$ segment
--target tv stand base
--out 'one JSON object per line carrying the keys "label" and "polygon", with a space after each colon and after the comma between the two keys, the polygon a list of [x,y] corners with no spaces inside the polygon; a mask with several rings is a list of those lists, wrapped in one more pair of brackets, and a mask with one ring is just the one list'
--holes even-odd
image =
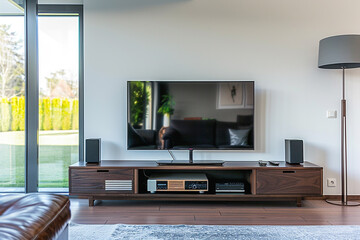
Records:
{"label": "tv stand base", "polygon": [[295,202],[297,207],[302,207],[302,203],[303,197],[288,197],[280,196],[258,197],[253,197],[245,195],[240,196],[236,199],[232,198],[214,198],[210,196],[206,197],[207,194],[196,194],[197,197],[200,197],[200,199],[194,199],[188,196],[187,197],[183,196],[184,197],[178,196],[164,196],[165,194],[158,194],[148,194],[152,196],[127,197],[129,196],[100,196],[88,197],[89,203],[89,207],[93,207],[96,205],[95,202],[96,200],[97,204],[101,203],[101,200],[134,200],[145,201],[143,200],[150,201],[207,201],[205,202],[214,201],[219,201],[226,202],[230,201],[235,202],[235,201],[240,202],[268,202],[272,201],[281,202]]}
{"label": "tv stand base", "polygon": [[187,161],[189,160],[159,160],[155,162],[160,166],[163,165],[172,165],[193,166],[197,165],[210,166],[222,166],[224,163],[224,161],[218,160],[209,161],[205,160],[195,160],[192,162]]}

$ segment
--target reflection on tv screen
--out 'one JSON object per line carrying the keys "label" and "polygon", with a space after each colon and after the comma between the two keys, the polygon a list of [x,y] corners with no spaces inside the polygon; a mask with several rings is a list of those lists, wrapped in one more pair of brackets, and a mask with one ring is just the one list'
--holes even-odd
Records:
{"label": "reflection on tv screen", "polygon": [[224,150],[249,150],[254,149],[254,81],[216,81],[211,82],[189,81],[176,82],[172,81],[128,81],[128,104],[127,149],[132,150],[147,150],[164,149],[179,150],[191,148],[195,149]]}

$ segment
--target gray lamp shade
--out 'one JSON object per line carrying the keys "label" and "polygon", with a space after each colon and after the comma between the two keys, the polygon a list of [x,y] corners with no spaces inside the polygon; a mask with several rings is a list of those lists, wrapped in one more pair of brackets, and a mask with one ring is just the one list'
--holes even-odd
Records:
{"label": "gray lamp shade", "polygon": [[330,69],[355,68],[360,67],[360,35],[340,35],[338,36],[334,36],[322,39],[319,44],[319,51],[318,66],[319,68]]}

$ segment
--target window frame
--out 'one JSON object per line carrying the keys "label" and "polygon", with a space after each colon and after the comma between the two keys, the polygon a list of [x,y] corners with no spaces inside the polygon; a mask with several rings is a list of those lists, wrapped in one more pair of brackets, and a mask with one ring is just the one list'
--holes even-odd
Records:
{"label": "window frame", "polygon": [[26,193],[38,191],[38,174],[39,176],[38,161],[38,100],[39,72],[38,65],[38,24],[37,22],[38,0],[24,0],[25,36],[25,191]]}

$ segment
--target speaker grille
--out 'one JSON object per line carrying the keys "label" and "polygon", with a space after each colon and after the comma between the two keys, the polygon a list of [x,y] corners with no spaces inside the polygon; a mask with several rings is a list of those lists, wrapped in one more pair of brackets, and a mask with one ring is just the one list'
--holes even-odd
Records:
{"label": "speaker grille", "polygon": [[121,191],[131,191],[133,187],[132,186],[132,180],[105,180],[105,190],[116,191],[116,190]]}

